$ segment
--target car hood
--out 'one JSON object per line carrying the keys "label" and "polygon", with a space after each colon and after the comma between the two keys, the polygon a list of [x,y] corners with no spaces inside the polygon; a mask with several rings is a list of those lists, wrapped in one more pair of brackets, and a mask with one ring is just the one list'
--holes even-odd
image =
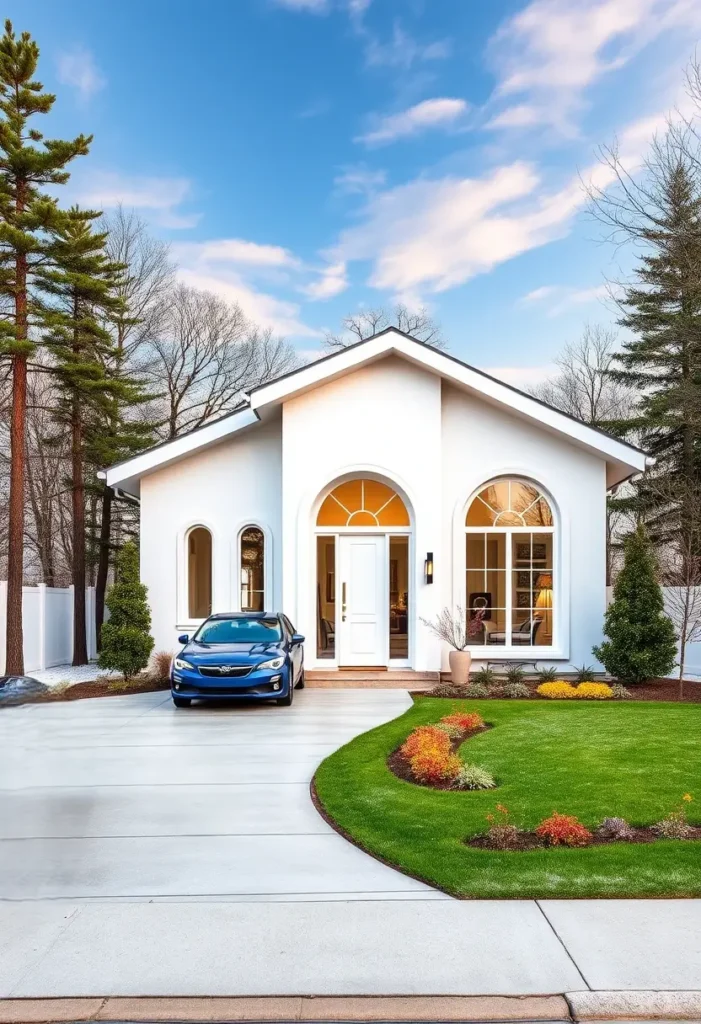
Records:
{"label": "car hood", "polygon": [[222,664],[233,665],[257,664],[261,661],[268,660],[285,655],[285,651],[279,643],[254,643],[209,644],[194,642],[189,642],[183,650],[181,656],[199,665],[218,665]]}

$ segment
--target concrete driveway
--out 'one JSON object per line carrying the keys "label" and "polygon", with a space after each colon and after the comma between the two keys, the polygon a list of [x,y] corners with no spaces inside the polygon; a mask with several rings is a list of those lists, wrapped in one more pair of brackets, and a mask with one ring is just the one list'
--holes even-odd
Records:
{"label": "concrete driveway", "polygon": [[0,720],[0,997],[185,995],[432,994],[504,994],[559,993],[601,988],[696,988],[701,972],[701,901],[456,901],[377,862],[336,835],[317,814],[309,798],[309,782],[319,760],[354,736],[396,716],[411,704],[408,694],[394,690],[311,690],[298,692],[292,709],[259,706],[176,711],[164,693],[5,709]]}

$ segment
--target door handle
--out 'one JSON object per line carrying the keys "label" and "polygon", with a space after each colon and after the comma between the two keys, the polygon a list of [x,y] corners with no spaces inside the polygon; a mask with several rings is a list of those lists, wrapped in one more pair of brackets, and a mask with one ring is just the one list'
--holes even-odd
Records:
{"label": "door handle", "polygon": [[347,586],[346,582],[342,582],[342,621],[346,622],[346,600]]}

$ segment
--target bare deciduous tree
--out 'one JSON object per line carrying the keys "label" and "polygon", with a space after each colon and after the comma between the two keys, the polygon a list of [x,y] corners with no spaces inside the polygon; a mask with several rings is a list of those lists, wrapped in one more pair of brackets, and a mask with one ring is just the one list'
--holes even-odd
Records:
{"label": "bare deciduous tree", "polygon": [[273,337],[272,333],[251,325],[238,304],[227,302],[215,295],[178,284],[167,296],[157,335],[150,339],[140,357],[140,370],[154,393],[160,393],[155,408],[158,413],[159,433],[165,439],[172,438],[234,408],[247,389],[286,372],[297,364],[296,354],[289,344]]}
{"label": "bare deciduous tree", "polygon": [[389,327],[395,327],[417,339],[438,348],[446,347],[439,324],[424,307],[411,311],[406,305],[399,303],[391,311],[381,307],[365,310],[346,316],[343,321],[344,334],[327,332],[323,346],[330,352],[339,350],[370,337]]}
{"label": "bare deciduous tree", "polygon": [[614,329],[597,325],[586,324],[580,339],[576,342],[566,345],[562,355],[556,359],[557,373],[530,390],[533,396],[592,426],[609,426],[613,421],[627,419],[634,402],[634,396],[629,388],[613,379],[610,375],[617,349],[617,333]]}

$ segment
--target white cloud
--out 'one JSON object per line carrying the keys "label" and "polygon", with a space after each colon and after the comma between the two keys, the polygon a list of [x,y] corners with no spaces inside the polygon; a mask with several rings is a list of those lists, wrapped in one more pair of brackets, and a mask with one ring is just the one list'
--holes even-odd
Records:
{"label": "white cloud", "polygon": [[365,163],[353,165],[347,165],[341,169],[334,179],[334,192],[338,195],[369,195],[385,184],[386,178],[386,172],[379,169],[375,170],[369,169]]}
{"label": "white cloud", "polygon": [[197,244],[200,259],[206,261],[223,262],[258,267],[277,267],[294,268],[300,266],[300,261],[287,249],[280,246],[256,243],[251,241],[240,239],[217,239]]}
{"label": "white cloud", "polygon": [[370,145],[388,143],[400,138],[411,136],[431,128],[451,125],[466,113],[468,105],[464,99],[442,97],[425,100],[401,112],[383,117],[375,128],[355,140]]}
{"label": "white cloud", "polygon": [[76,88],[81,99],[85,101],[105,86],[106,80],[100,72],[91,53],[80,47],[76,47],[59,55],[58,60],[58,79],[62,83]]}
{"label": "white cloud", "polygon": [[452,45],[449,39],[438,40],[427,43],[416,42],[403,28],[398,20],[394,23],[392,34],[388,41],[382,42],[356,20],[356,29],[365,41],[365,58],[367,66],[397,68],[407,70],[415,64],[436,61],[446,59],[452,53]]}
{"label": "white cloud", "polygon": [[122,205],[144,212],[154,222],[165,228],[187,228],[195,226],[200,218],[200,214],[184,214],[178,211],[178,207],[187,200],[191,192],[191,182],[185,178],[127,176],[114,172],[99,172],[77,184],[78,200],[85,206],[107,209]]}
{"label": "white cloud", "polygon": [[[343,232],[332,254],[336,260],[371,260],[370,285],[400,295],[442,292],[525,252],[567,235],[575,217],[587,200],[579,175],[552,189],[545,186],[537,167],[522,160],[496,167],[479,179],[448,176],[436,179],[419,178],[371,197],[362,211],[360,223]],[[633,123],[619,137],[619,157],[631,174],[641,166],[653,131],[666,123],[663,114]],[[596,163],[582,175],[603,189],[614,180],[610,168]]]}
{"label": "white cloud", "polygon": [[571,134],[576,131],[576,114],[582,108],[584,91],[604,75],[625,65],[648,43],[669,29],[681,30],[683,46],[688,46],[688,33],[701,28],[701,4],[696,0],[533,0],[528,5],[501,25],[490,44],[491,59],[498,75],[496,99],[524,95],[528,100],[507,108],[491,120],[489,127],[520,127],[540,123],[553,125],[563,132]]}
{"label": "white cloud", "polygon": [[577,288],[569,286],[544,286],[529,293],[520,300],[521,304],[547,303],[546,315],[550,318],[558,316],[572,307],[596,303],[602,303],[613,297],[611,287],[605,283],[597,286],[586,288]]}
{"label": "white cloud", "polygon": [[312,300],[324,300],[334,297],[347,289],[348,285],[345,262],[341,261],[329,265],[321,271],[320,277],[315,281],[302,286],[301,290]]}

